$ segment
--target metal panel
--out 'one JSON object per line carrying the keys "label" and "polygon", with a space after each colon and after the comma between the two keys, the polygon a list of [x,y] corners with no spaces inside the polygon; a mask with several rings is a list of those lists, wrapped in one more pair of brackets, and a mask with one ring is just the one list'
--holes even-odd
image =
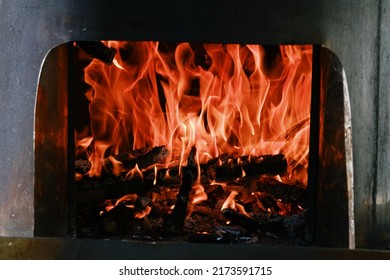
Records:
{"label": "metal panel", "polygon": [[158,244],[145,242],[141,243],[128,242],[116,240],[96,240],[80,239],[76,240],[55,238],[3,238],[0,238],[0,259],[26,260],[33,259],[43,260],[50,259],[77,260],[105,260],[109,259],[124,260],[225,260],[233,259],[238,260],[330,260],[369,260],[390,259],[390,252],[382,250],[362,250],[364,249],[351,250],[336,248],[304,247],[276,246],[224,244],[186,243],[175,243],[163,242]]}
{"label": "metal panel", "polygon": [[380,41],[379,64],[379,74],[378,119],[378,149],[377,158],[378,162],[377,175],[377,182],[372,191],[372,214],[373,214],[371,243],[377,247],[388,247],[390,244],[390,228],[389,224],[390,216],[390,140],[390,81],[389,77],[390,73],[390,51],[389,47],[390,41],[390,0],[383,0],[382,2],[380,21],[381,19],[381,27],[379,37]]}
{"label": "metal panel", "polygon": [[35,189],[34,203],[35,207],[34,223],[34,236],[67,236],[69,219],[68,214],[68,193],[70,187],[68,183],[68,74],[68,48],[67,43],[55,48],[49,52],[42,67],[39,79],[39,84],[37,93],[35,130],[34,173],[35,179],[34,183]]}

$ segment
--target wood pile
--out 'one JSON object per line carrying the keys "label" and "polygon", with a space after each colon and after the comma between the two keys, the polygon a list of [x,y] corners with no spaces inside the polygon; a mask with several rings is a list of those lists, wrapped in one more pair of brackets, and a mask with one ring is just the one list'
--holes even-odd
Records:
{"label": "wood pile", "polygon": [[[78,219],[78,237],[126,238],[140,240],[185,240],[195,242],[233,242],[256,243],[265,238],[295,240],[303,237],[306,203],[306,189],[296,183],[284,183],[279,179],[287,173],[287,161],[283,154],[235,157],[231,155],[222,155],[199,165],[196,161],[196,146],[192,147],[186,159],[187,164],[181,167],[177,164],[170,164],[168,168],[154,168],[165,161],[169,154],[166,147],[160,146],[133,151],[113,156],[121,164],[125,170],[138,169],[130,177],[128,171],[115,176],[111,171],[112,167],[109,160],[104,160],[104,170],[100,177],[91,177],[87,175],[91,165],[87,160],[76,159],[75,168],[78,179],[77,183],[76,199]],[[230,204],[225,201],[232,196]]]}

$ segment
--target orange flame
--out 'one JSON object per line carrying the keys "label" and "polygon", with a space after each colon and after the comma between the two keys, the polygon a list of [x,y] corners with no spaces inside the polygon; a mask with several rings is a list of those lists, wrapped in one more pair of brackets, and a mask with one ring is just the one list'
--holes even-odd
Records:
{"label": "orange flame", "polygon": [[[188,43],[171,44],[155,42],[126,42],[110,41],[104,43],[118,50],[113,64],[108,65],[95,58],[85,69],[85,80],[91,87],[87,95],[90,101],[89,107],[94,148],[91,158],[92,166],[89,176],[99,176],[103,166],[102,161],[108,149],[112,155],[122,151],[164,145],[171,151],[170,158],[177,158],[188,153],[192,146],[197,145],[199,163],[224,153],[236,155],[284,153],[289,162],[308,166],[310,102],[311,90],[311,46],[281,46],[275,69],[272,73],[263,69],[265,52],[262,46],[256,45],[222,44],[210,44],[196,45]],[[180,162],[184,161],[186,157],[181,157]]]}
{"label": "orange flame", "polygon": [[129,171],[126,175],[126,177],[130,177],[131,178],[135,176],[139,176],[143,181],[143,174],[139,168],[137,163],[134,168]]}
{"label": "orange flame", "polygon": [[[110,211],[117,206],[123,203],[125,203],[125,207],[132,208],[130,209],[134,209],[136,208],[135,204],[138,197],[136,194],[127,194],[116,200],[114,204],[112,200],[106,200],[104,203],[105,213]],[[137,210],[134,214],[134,218],[138,219],[142,219],[150,213],[152,209],[150,206],[146,205],[143,209],[137,209]],[[100,214],[101,216],[104,212],[103,210]]]}
{"label": "orange flame", "polygon": [[205,191],[203,186],[199,184],[192,186],[191,200],[191,204],[195,205],[203,201],[206,201],[208,197]]}
{"label": "orange flame", "polygon": [[226,200],[221,208],[221,210],[226,209],[230,209],[238,212],[250,217],[250,216],[245,210],[244,206],[238,203],[236,203],[235,199],[236,197],[239,193],[236,191],[232,191],[229,196]]}
{"label": "orange flame", "polygon": [[236,210],[236,207],[235,198],[238,194],[238,192],[234,191],[232,191],[229,196],[225,201],[221,208],[221,210],[225,209],[229,209]]}
{"label": "orange flame", "polygon": [[129,194],[127,195],[126,195],[122,197],[116,201],[115,206],[119,205],[121,203],[126,201],[127,202],[131,203],[133,206],[137,198],[137,195],[135,194]]}

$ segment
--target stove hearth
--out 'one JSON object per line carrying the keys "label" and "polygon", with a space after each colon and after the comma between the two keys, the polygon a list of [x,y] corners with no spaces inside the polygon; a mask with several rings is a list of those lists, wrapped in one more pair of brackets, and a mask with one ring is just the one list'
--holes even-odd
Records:
{"label": "stove hearth", "polygon": [[[81,77],[69,77],[69,83],[84,80],[85,84],[73,86],[74,101],[78,113],[83,109],[89,113],[86,121],[75,113],[75,147],[76,209],[78,237],[94,237],[94,226],[106,237],[112,235],[124,238],[152,240],[169,240],[172,234],[177,241],[182,233],[190,240],[232,242],[236,239],[254,243],[261,235],[275,236],[281,234],[303,239],[309,152],[312,46],[266,46],[256,45],[113,41],[105,42],[75,42],[70,49],[77,61],[72,64],[81,69],[70,71],[85,74]],[[106,193],[107,197],[96,197],[97,192]],[[80,191],[84,201],[80,202]]]}
{"label": "stove hearth", "polygon": [[[12,3],[0,3],[3,23],[0,30],[3,35],[0,47],[5,51],[1,53],[3,75],[0,79],[1,94],[0,129],[4,136],[0,150],[0,200],[2,207],[0,218],[0,235],[18,237],[80,237],[80,204],[86,206],[90,197],[106,197],[106,188],[90,188],[95,176],[84,176],[92,171],[88,165],[76,165],[86,158],[78,158],[79,146],[71,144],[80,134],[76,127],[90,117],[78,110],[81,106],[71,93],[79,90],[74,83],[69,83],[70,77],[80,77],[79,68],[72,68],[78,51],[94,48],[101,42],[188,42],[193,49],[196,41],[211,44],[243,44],[269,46],[266,52],[273,53],[273,46],[298,45],[313,45],[309,154],[306,181],[298,179],[306,193],[306,206],[292,205],[297,211],[291,216],[305,214],[304,238],[319,246],[353,248],[386,248],[389,238],[387,229],[389,213],[387,183],[388,153],[387,70],[385,46],[389,37],[385,28],[388,18],[386,1],[337,1],[331,4],[321,1],[315,4],[304,1],[275,1],[271,3],[261,3],[249,0],[239,4],[232,1],[191,1],[166,4],[159,1],[96,3],[91,6],[89,1],[59,1],[47,5],[38,2],[25,5],[23,0]],[[218,183],[214,189],[227,197],[234,196],[233,203],[219,211],[226,220],[233,221],[237,214],[253,218],[253,205],[249,207],[240,189]],[[112,147],[102,153],[104,159],[110,159],[108,167],[116,170],[113,165],[124,152],[147,148],[165,147],[172,154],[176,154],[167,143],[149,143],[134,145],[136,139],[132,136],[127,139],[129,147],[122,143],[118,149]],[[285,156],[289,167],[291,157],[283,151],[271,152],[267,151],[246,152],[232,155],[233,168],[234,180],[243,178],[245,157]],[[197,159],[203,152],[201,145],[187,141],[185,148],[179,146],[182,164],[178,168],[188,168],[187,160],[191,161],[191,148],[196,149],[195,166],[199,166],[226,153],[210,153],[209,160]],[[149,175],[154,181],[166,166],[145,170],[131,166],[118,172],[125,178]],[[117,200],[133,192],[126,192],[107,197],[103,215],[108,215],[110,206],[131,208],[137,199],[129,197],[123,204]],[[192,84],[195,89],[183,91],[190,101],[199,94],[202,83],[192,77],[180,86]],[[115,51],[102,54],[109,59],[105,63],[125,65],[112,58],[124,51],[111,46]],[[169,84],[167,77],[160,73],[157,93],[162,93]],[[215,231],[207,230],[204,236],[192,233],[191,238],[219,238]],[[285,183],[283,175],[277,172],[262,179]],[[228,137],[228,142],[239,147],[241,137]],[[144,212],[153,197],[149,196],[141,202]],[[283,207],[277,199],[270,204],[280,212]],[[206,69],[210,63],[200,60],[202,56],[197,57],[201,68]],[[170,200],[176,200],[181,186],[180,182]],[[253,71],[249,62],[242,77]],[[199,213],[205,209],[196,204],[192,210]],[[304,128],[308,121],[303,118],[298,121]],[[237,204],[247,206],[241,213]],[[85,173],[75,171],[85,167]],[[89,181],[81,188],[78,184]],[[86,46],[83,42],[96,42]],[[181,130],[179,136],[186,137]],[[108,136],[101,134],[102,140]]]}

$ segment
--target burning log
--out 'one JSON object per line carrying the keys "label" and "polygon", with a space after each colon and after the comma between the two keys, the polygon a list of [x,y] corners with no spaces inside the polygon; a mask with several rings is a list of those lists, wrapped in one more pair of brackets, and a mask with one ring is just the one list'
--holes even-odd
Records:
{"label": "burning log", "polygon": [[[79,184],[86,186],[88,182],[96,185],[88,190],[85,186],[84,192],[77,192],[77,204],[85,203],[109,197],[115,199],[127,194],[146,195],[157,194],[157,198],[164,195],[167,189],[175,188],[173,192],[169,191],[171,201],[175,203],[173,211],[169,214],[169,207],[165,205],[155,211],[159,218],[163,217],[163,230],[170,234],[178,234],[182,232],[188,212],[188,204],[193,184],[197,176],[201,176],[201,184],[206,187],[213,180],[223,181],[224,188],[214,186],[216,189],[215,193],[209,193],[210,197],[215,196],[214,203],[230,189],[236,190],[241,193],[262,192],[270,197],[272,202],[276,205],[276,198],[281,197],[288,200],[293,200],[304,206],[305,190],[284,184],[270,178],[264,178],[260,175],[269,174],[280,174],[286,171],[287,163],[284,155],[244,156],[237,158],[224,155],[199,166],[201,174],[198,174],[198,166],[195,160],[197,151],[195,145],[191,150],[187,159],[187,166],[182,167],[181,177],[179,172],[180,166],[173,166],[163,169],[149,168],[167,158],[168,152],[165,146],[151,147],[113,156],[115,160],[121,162],[125,168],[137,170],[130,177],[116,176],[108,172],[110,167],[111,161],[107,158],[106,171],[100,178],[90,178],[85,176]],[[271,208],[263,200],[265,207],[261,208],[261,213],[251,217],[226,209],[222,211],[223,217],[239,225],[251,230],[278,233],[290,227],[289,231],[299,231],[299,227],[290,225],[287,218],[279,215],[262,212],[266,208]],[[106,234],[119,234],[128,229],[129,225],[143,222],[135,218],[141,206],[133,208],[121,204],[102,214],[102,227]],[[214,208],[212,204],[206,203],[196,209],[195,213],[209,217]],[[86,170],[89,165],[84,161],[78,159],[76,170]],[[153,201],[153,206],[159,205],[160,197]],[[240,183],[235,182],[237,178],[241,178]],[[219,219],[223,222],[223,218],[218,214]]]}
{"label": "burning log", "polygon": [[143,194],[148,192],[154,187],[154,176],[152,172],[145,172],[145,174],[141,173],[130,177],[117,177],[111,174],[106,173],[99,177],[91,177],[85,176],[80,180],[76,182],[77,186],[79,190],[76,197],[76,200],[81,203],[99,199],[104,199],[108,197],[115,199],[127,194]]}
{"label": "burning log", "polygon": [[271,195],[275,198],[283,199],[283,201],[288,201],[293,202],[306,209],[306,189],[301,188],[294,185],[289,185],[278,181],[272,178],[263,177],[258,180],[251,182],[255,184],[255,186],[251,186],[251,189],[255,189],[259,192],[263,192],[267,193]]}
{"label": "burning log", "polygon": [[101,217],[102,226],[105,233],[110,235],[115,234],[122,233],[125,231],[126,227],[134,217],[135,214],[135,210],[125,206],[126,205],[122,204],[112,209],[111,211],[103,213]]}
{"label": "burning log", "polygon": [[156,172],[153,169],[138,173],[130,177],[118,177],[108,174],[106,174],[101,177],[89,177],[85,176],[82,180],[77,182],[79,189],[76,195],[76,200],[77,204],[82,204],[97,200],[101,200],[109,197],[115,199],[123,196],[127,194],[136,194],[141,195],[153,192],[159,192],[159,189],[163,187],[174,189],[179,189],[182,183],[182,179],[179,175],[179,167],[173,167],[168,169],[161,169]]}
{"label": "burning log", "polygon": [[244,156],[237,158],[225,155],[209,160],[207,164],[207,172],[209,177],[217,181],[225,181],[233,180],[236,178],[266,175],[279,175],[283,173],[287,170],[287,160],[283,154],[278,154],[276,155],[250,156]]}
{"label": "burning log", "polygon": [[267,193],[263,193],[257,192],[258,193],[253,193],[253,198],[257,208],[261,213],[269,213],[267,212],[274,213],[280,213],[280,208],[278,204],[278,201],[271,195]]}
{"label": "burning log", "polygon": [[144,148],[125,153],[119,154],[114,156],[115,160],[120,161],[123,165],[124,168],[128,169],[132,169],[137,165],[140,170],[144,169],[149,167],[156,163],[161,162],[167,157],[169,153],[168,149],[164,146],[157,146],[152,148]]}
{"label": "burning log", "polygon": [[192,189],[192,185],[197,177],[198,175],[196,163],[195,159],[197,150],[194,145],[189,153],[187,166],[183,168],[183,172],[182,181],[173,212],[169,215],[165,217],[163,226],[166,231],[170,233],[179,233],[182,231],[187,212],[187,207],[189,200],[190,193]]}
{"label": "burning log", "polygon": [[109,47],[103,44],[102,42],[98,41],[77,41],[76,44],[78,46],[88,54],[102,61],[107,64],[111,64],[117,51],[116,49]]}
{"label": "burning log", "polygon": [[[201,176],[202,183],[207,184],[208,179],[224,182],[234,181],[236,179],[245,176],[245,178],[256,177],[266,174],[276,175],[285,172],[287,167],[287,162],[283,154],[277,155],[251,156],[244,156],[237,158],[224,155],[210,160],[205,164],[201,164]],[[160,169],[155,173],[151,170],[139,171],[141,179],[136,176],[125,178],[120,177],[117,179],[119,184],[136,185],[143,184],[142,189],[147,189],[153,185],[158,186],[164,185],[167,186],[178,186],[182,183],[179,174],[179,166],[173,166],[165,169]],[[115,160],[120,161],[125,169],[134,169],[137,165],[140,170],[148,169],[155,164],[163,161],[168,156],[169,152],[165,146],[158,146],[151,148],[145,148],[114,156]],[[108,172],[108,174],[102,174],[102,178],[84,178],[86,186],[93,184],[100,186],[111,185],[115,184],[115,177]],[[84,160],[76,160],[76,171],[86,173],[91,164]],[[111,161],[106,158],[105,165],[105,169],[109,171],[112,167]]]}
{"label": "burning log", "polygon": [[228,220],[238,225],[240,225],[248,229],[255,230],[259,229],[261,223],[248,216],[230,209],[225,208],[227,209],[222,209],[222,215]]}
{"label": "burning log", "polygon": [[[148,147],[139,149],[116,155],[113,158],[121,163],[124,169],[133,169],[137,165],[140,170],[145,169],[157,163],[161,162],[166,159],[169,153],[168,149],[164,146],[157,146],[155,147]],[[87,160],[79,159],[75,161],[75,169],[77,173],[85,174],[89,171],[91,167],[91,163]],[[104,167],[105,173],[101,174],[104,176],[110,174],[113,168],[111,160],[107,157],[104,161]]]}
{"label": "burning log", "polygon": [[103,229],[106,234],[119,234],[124,233],[128,225],[133,221],[142,219],[150,210],[149,205],[151,201],[145,197],[138,197],[135,201],[133,205],[130,205],[125,202],[120,203],[108,211],[102,213],[101,217],[102,225]]}
{"label": "burning log", "polygon": [[[153,173],[151,176],[151,171],[144,172],[138,171],[143,175],[139,176],[134,176],[127,178],[119,177],[112,174],[113,165],[111,159],[106,158],[104,162],[104,168],[100,177],[88,177],[83,174],[87,174],[91,167],[91,163],[87,160],[79,159],[75,161],[75,170],[81,179],[77,180],[82,182],[78,185],[84,186],[87,188],[92,186],[103,187],[107,185],[111,186],[117,183],[120,185],[128,184],[126,185],[139,185],[140,181],[144,182],[143,178],[150,179],[152,177],[151,181],[154,181]],[[144,169],[164,160],[169,153],[165,146],[157,146],[152,148],[144,148],[125,153],[119,154],[113,157],[115,160],[120,161],[124,169],[132,169],[138,166],[138,169]],[[141,181],[139,177],[143,179]]]}

